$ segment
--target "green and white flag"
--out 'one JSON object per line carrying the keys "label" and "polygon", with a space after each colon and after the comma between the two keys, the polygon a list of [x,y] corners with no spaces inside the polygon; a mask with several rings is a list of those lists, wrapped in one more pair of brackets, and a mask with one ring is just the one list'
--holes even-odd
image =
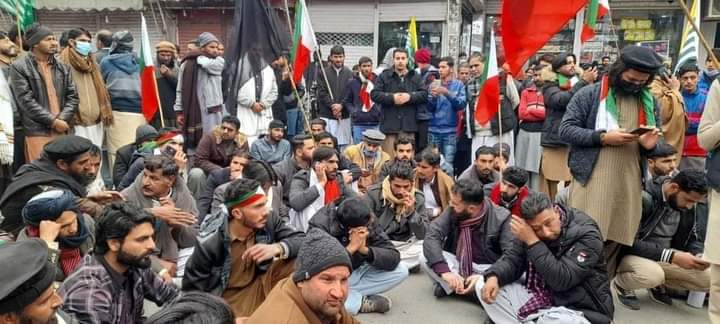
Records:
{"label": "green and white flag", "polygon": [[34,5],[35,0],[0,0],[0,9],[10,15],[14,16],[15,18],[23,29],[35,22]]}

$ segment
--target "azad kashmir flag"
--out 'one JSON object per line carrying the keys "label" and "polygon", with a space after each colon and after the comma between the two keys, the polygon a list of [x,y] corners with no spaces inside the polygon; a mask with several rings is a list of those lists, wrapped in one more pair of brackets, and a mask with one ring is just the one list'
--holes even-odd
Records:
{"label": "azad kashmir flag", "polygon": [[141,45],[139,58],[141,93],[141,106],[143,114],[147,122],[151,121],[160,108],[160,104],[158,98],[158,93],[157,82],[155,78],[155,69],[146,22],[143,14],[141,12]]}
{"label": "azad kashmir flag", "polygon": [[318,45],[310,20],[306,5],[304,0],[297,0],[295,7],[295,22],[290,61],[292,62],[293,72],[293,79],[295,84],[299,84],[305,71],[310,64],[313,53],[318,50]]}
{"label": "azad kashmir flag", "polygon": [[[674,72],[677,73],[678,69],[686,63],[692,61],[698,62],[699,37],[691,25],[691,21],[686,21],[685,25],[683,29],[681,44],[677,63]],[[690,10],[691,17],[697,26],[700,26],[700,9],[699,4],[700,0],[694,0]]]}
{"label": "azad kashmir flag", "polygon": [[587,11],[585,21],[581,35],[581,42],[583,43],[595,37],[595,30],[597,21],[602,20],[609,11],[609,4],[608,0],[590,0]]}
{"label": "azad kashmir flag", "polygon": [[414,69],[415,65],[414,57],[416,52],[418,48],[418,43],[417,30],[415,18],[416,17],[412,16],[408,28],[406,39],[405,49],[407,50],[408,54],[408,61],[407,66],[408,70]]}
{"label": "azad kashmir flag", "polygon": [[282,54],[284,48],[280,39],[278,21],[270,16],[272,11],[267,8],[264,0],[235,0],[233,23],[225,56],[226,62],[223,72],[223,91],[227,112],[233,116],[237,114],[237,97],[239,89],[256,75],[258,75]]}
{"label": "azad kashmir flag", "polygon": [[485,124],[496,115],[499,109],[500,99],[500,88],[499,71],[497,63],[496,45],[494,31],[491,31],[489,54],[486,59],[482,86],[477,98],[475,108],[475,120],[481,125]]}
{"label": "azad kashmir flag", "polygon": [[19,26],[24,29],[31,25],[31,24],[35,22],[34,9],[34,0],[0,0],[0,10],[4,11],[10,15],[14,16]]}
{"label": "azad kashmir flag", "polygon": [[586,5],[588,0],[503,0],[501,19],[502,40],[506,61],[513,75],[520,73],[525,62],[540,49],[572,19],[574,18],[578,11]]}

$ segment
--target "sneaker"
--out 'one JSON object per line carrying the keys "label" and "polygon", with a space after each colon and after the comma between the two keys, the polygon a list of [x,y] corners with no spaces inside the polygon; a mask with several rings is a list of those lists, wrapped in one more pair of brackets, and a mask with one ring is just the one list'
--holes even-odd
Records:
{"label": "sneaker", "polygon": [[379,295],[371,295],[363,297],[363,298],[361,307],[359,313],[385,313],[390,310],[391,306],[391,300],[385,296]]}
{"label": "sneaker", "polygon": [[668,295],[663,286],[659,286],[655,288],[648,289],[649,293],[649,297],[654,301],[660,304],[671,306],[673,303],[672,298]]}
{"label": "sneaker", "polygon": [[447,294],[442,286],[438,283],[434,283],[433,286],[433,295],[437,298],[446,297],[447,295]]}
{"label": "sneaker", "polygon": [[632,310],[639,310],[640,308],[639,301],[637,297],[634,292],[635,291],[630,290],[626,290],[622,288],[615,282],[612,283],[617,293],[618,299],[622,304]]}

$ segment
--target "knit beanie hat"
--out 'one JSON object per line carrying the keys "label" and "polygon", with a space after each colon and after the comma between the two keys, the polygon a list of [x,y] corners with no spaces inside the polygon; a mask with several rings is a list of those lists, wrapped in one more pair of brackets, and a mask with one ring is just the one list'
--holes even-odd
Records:
{"label": "knit beanie hat", "polygon": [[155,45],[156,51],[157,52],[165,51],[174,53],[175,54],[177,52],[174,44],[168,41],[160,41]]}
{"label": "knit beanie hat", "polygon": [[415,52],[415,62],[418,63],[429,64],[431,60],[431,53],[429,49],[425,48],[422,48]]}
{"label": "knit beanie hat", "polygon": [[30,48],[37,44],[44,39],[44,38],[53,34],[51,30],[47,27],[43,25],[37,24],[33,24],[26,30],[25,35],[25,41]]}
{"label": "knit beanie hat", "polygon": [[337,239],[331,236],[320,229],[312,228],[308,232],[305,238],[305,243],[301,246],[296,259],[296,269],[292,276],[292,281],[297,282],[308,280],[317,274],[329,268],[336,266],[345,266],[352,271],[352,264],[347,252]]}
{"label": "knit beanie hat", "polygon": [[139,145],[147,141],[154,140],[158,138],[158,132],[153,126],[146,124],[136,127],[135,138],[135,145]]}
{"label": "knit beanie hat", "polygon": [[113,34],[112,39],[112,44],[110,48],[110,54],[121,53],[128,53],[132,52],[134,39],[133,35],[127,30],[122,30],[124,31],[119,31]]}
{"label": "knit beanie hat", "polygon": [[212,42],[216,42],[220,43],[220,42],[217,37],[213,34],[209,32],[203,32],[198,36],[197,41],[198,44],[201,48]]}

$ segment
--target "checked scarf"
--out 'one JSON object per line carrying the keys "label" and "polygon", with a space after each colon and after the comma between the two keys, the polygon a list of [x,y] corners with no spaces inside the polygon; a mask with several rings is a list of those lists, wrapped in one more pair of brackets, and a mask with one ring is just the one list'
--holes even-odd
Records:
{"label": "checked scarf", "polygon": [[459,222],[460,231],[459,232],[459,238],[457,246],[456,254],[459,264],[459,274],[465,279],[473,273],[472,263],[473,259],[472,236],[472,229],[481,222],[488,208],[488,203],[484,202],[481,211],[472,217]]}

